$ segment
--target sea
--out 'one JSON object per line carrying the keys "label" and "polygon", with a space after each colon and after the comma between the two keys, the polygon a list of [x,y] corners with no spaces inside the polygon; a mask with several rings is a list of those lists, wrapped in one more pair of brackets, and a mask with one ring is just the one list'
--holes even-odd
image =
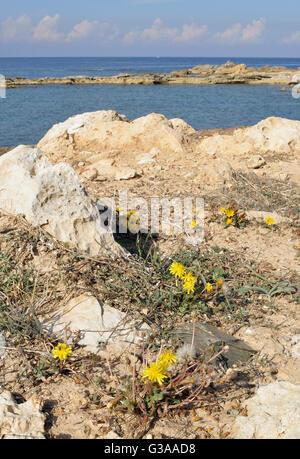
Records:
{"label": "sea", "polygon": [[[214,85],[126,86],[100,85],[78,86],[51,85],[45,86],[6,89],[6,98],[0,98],[0,147],[9,147],[21,144],[35,145],[54,124],[61,122],[76,114],[100,110],[116,110],[131,120],[152,113],[160,113],[169,118],[181,118],[197,130],[212,129],[221,129],[252,125],[270,116],[277,116],[300,121],[300,99],[293,98],[290,90],[282,92],[280,86]],[[220,65],[228,61],[241,63],[258,68],[265,65],[286,67],[296,69],[300,66],[300,58],[248,58],[224,57],[220,58],[188,57],[126,57],[30,58],[0,58],[0,74],[7,78],[20,76],[30,78],[74,76],[72,75],[109,76],[124,73],[136,74],[145,72],[164,73],[205,64]]]}

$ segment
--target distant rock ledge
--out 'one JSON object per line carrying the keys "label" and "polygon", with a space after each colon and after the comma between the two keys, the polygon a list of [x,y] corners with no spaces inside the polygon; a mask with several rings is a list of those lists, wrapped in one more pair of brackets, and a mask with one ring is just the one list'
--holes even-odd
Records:
{"label": "distant rock ledge", "polygon": [[246,64],[237,64],[230,61],[222,65],[200,65],[190,69],[186,69],[175,71],[168,73],[152,73],[132,74],[124,73],[114,76],[105,76],[101,77],[81,75],[77,76],[71,76],[60,78],[46,78],[29,79],[21,77],[11,78],[6,78],[6,84],[7,88],[16,88],[26,86],[54,85],[176,85],[204,85],[227,84],[268,85],[294,86],[300,83],[300,66],[297,70],[284,67],[279,67],[263,66],[259,68],[251,67],[247,68]]}

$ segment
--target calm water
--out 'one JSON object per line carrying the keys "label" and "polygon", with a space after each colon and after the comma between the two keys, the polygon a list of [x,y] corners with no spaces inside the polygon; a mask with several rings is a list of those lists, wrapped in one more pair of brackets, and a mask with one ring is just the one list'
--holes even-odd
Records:
{"label": "calm water", "polygon": [[[35,144],[48,130],[53,124],[63,121],[70,116],[89,111],[114,109],[132,119],[154,112],[163,114],[169,118],[180,117],[197,129],[226,128],[237,126],[254,124],[270,115],[300,120],[300,99],[293,99],[290,91],[282,92],[278,86],[245,86],[241,85],[227,86],[120,86],[59,86],[30,87],[7,90],[7,99],[0,99],[0,146],[14,146],[20,144]],[[61,77],[71,75],[114,75],[120,73],[167,72],[183,68],[190,68],[199,64],[221,64],[230,59],[236,62],[245,62],[247,66],[278,65],[293,68],[300,67],[300,59],[224,58],[0,58],[0,74],[10,77],[21,76],[29,78],[51,76]]]}

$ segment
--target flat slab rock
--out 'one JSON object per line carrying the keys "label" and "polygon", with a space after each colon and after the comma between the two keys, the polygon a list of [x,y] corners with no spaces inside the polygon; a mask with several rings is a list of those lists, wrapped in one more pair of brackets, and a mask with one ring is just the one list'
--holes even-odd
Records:
{"label": "flat slab rock", "polygon": [[141,342],[142,334],[148,332],[151,328],[144,323],[135,321],[126,314],[101,302],[96,297],[86,294],[84,294],[79,297],[73,299],[65,306],[53,316],[46,319],[43,323],[43,328],[65,342],[71,344],[76,335],[80,331],[81,337],[79,344],[85,346],[86,350],[95,353],[99,352],[99,343],[109,344],[114,343],[126,343],[131,344]]}
{"label": "flat slab rock", "polygon": [[200,355],[205,351],[212,349],[216,352],[220,352],[225,345],[229,348],[227,352],[222,353],[217,361],[222,364],[226,369],[238,362],[246,362],[257,352],[242,341],[209,324],[195,323],[197,324],[188,324],[173,332],[187,345],[191,345],[193,340],[193,347],[196,354]]}

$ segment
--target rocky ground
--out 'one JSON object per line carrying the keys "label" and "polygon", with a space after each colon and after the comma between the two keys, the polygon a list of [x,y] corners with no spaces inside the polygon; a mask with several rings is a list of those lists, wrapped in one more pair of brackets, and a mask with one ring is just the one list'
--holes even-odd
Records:
{"label": "rocky ground", "polygon": [[[300,382],[299,245],[300,122],[271,117],[253,126],[220,131],[195,131],[181,119],[169,120],[155,113],[133,121],[113,111],[78,115],[54,126],[35,148],[22,146],[0,157],[0,386],[0,433],[1,437],[67,438],[300,438],[299,423],[300,416],[299,393]],[[197,226],[179,234],[133,235],[102,235],[99,229],[99,205],[104,197],[117,199],[126,189],[129,201],[139,197],[150,203],[153,198],[205,198],[204,241],[196,244]],[[154,362],[161,350],[173,350],[178,358],[169,368],[166,382],[161,386],[141,379],[143,364]],[[180,262],[197,277],[195,291],[187,294],[168,270],[173,262]],[[60,363],[53,358],[52,351],[59,341],[73,347],[71,356]],[[198,324],[212,328],[214,336],[224,330],[230,337],[204,343]],[[228,365],[226,358],[234,349],[241,358],[241,341],[251,347],[251,355]],[[191,327],[186,341],[176,333],[184,324]],[[229,222],[220,208],[234,210],[234,218]],[[117,214],[119,225],[123,216],[121,209]],[[142,210],[136,210],[141,219]]]}
{"label": "rocky ground", "polygon": [[237,64],[232,62],[228,62],[220,66],[214,65],[200,65],[190,69],[184,69],[164,74],[149,73],[137,74],[130,74],[124,73],[114,76],[109,76],[99,77],[82,75],[59,78],[47,78],[29,79],[21,77],[6,79],[6,84],[8,88],[13,88],[31,85],[32,86],[54,84],[71,85],[89,85],[93,84],[102,85],[108,84],[125,85],[155,85],[162,84],[166,85],[181,84],[194,84],[198,85],[217,84],[248,84],[294,86],[300,82],[300,69],[295,70],[283,67],[277,67],[265,66],[258,68],[248,67],[244,64]]}

